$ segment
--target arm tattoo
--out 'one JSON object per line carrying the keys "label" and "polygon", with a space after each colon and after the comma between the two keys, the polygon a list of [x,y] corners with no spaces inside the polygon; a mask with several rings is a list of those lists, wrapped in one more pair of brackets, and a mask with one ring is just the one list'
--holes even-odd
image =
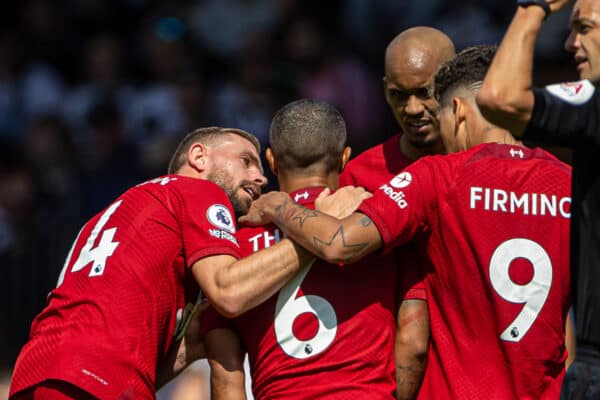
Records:
{"label": "arm tattoo", "polygon": [[292,221],[294,220],[298,220],[298,223],[301,229],[306,219],[316,217],[318,216],[318,213],[313,210],[306,208],[302,209],[299,213],[292,217]]}
{"label": "arm tattoo", "polygon": [[420,386],[424,368],[420,365],[396,365],[396,373],[397,393],[398,399],[412,399],[418,392]]}
{"label": "arm tattoo", "polygon": [[350,244],[346,243],[343,225],[340,225],[337,231],[333,235],[329,241],[320,240],[317,236],[313,237],[313,241],[316,247],[322,252],[322,248],[331,246],[333,242],[337,240],[341,240],[343,248],[348,248],[353,249],[352,253],[353,255],[360,254],[363,249],[369,244],[365,242],[356,244]]}
{"label": "arm tattoo", "polygon": [[363,227],[367,227],[371,225],[372,224],[372,220],[367,216],[362,217],[359,222]]}

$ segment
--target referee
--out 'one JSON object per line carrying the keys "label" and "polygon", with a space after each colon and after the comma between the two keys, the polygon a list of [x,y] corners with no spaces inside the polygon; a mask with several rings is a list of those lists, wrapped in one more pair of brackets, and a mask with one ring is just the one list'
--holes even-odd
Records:
{"label": "referee", "polygon": [[568,146],[573,149],[571,245],[571,282],[573,295],[576,333],[576,356],[563,383],[561,399],[600,399],[600,95],[596,90],[600,85],[600,0],[576,0],[570,19],[570,33],[564,48],[573,53],[581,81],[551,85],[544,88],[532,88],[532,68],[535,42],[543,22],[548,15],[567,6],[571,0],[519,0],[517,10],[488,73],[477,99],[480,109],[488,120],[511,131],[514,135],[551,144]]}

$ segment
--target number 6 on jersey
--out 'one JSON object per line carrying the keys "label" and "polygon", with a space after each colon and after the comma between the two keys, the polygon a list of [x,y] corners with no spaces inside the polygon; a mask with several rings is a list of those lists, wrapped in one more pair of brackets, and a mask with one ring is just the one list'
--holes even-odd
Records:
{"label": "number 6 on jersey", "polygon": [[[277,341],[285,353],[294,358],[303,359],[313,356],[322,352],[334,341],[337,331],[337,317],[334,309],[328,301],[322,297],[315,295],[307,295],[296,297],[301,285],[313,264],[303,268],[287,285],[282,288],[278,297],[275,312],[274,328]],[[315,315],[318,321],[318,330],[314,337],[308,340],[300,340],[293,334],[293,321],[303,313],[311,313]]]}

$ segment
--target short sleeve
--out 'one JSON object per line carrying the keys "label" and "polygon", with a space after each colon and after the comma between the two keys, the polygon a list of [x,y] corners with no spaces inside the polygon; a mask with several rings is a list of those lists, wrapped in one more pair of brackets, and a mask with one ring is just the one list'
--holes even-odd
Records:
{"label": "short sleeve", "polygon": [[534,107],[530,121],[524,134],[525,138],[556,145],[569,146],[588,145],[592,144],[598,146],[600,142],[600,98],[594,87],[588,80],[575,82],[569,82],[533,89],[534,99]]}
{"label": "short sleeve", "polygon": [[386,252],[411,240],[420,233],[424,233],[430,230],[430,219],[432,211],[436,204],[436,184],[433,180],[430,165],[432,158],[428,157],[414,163],[388,181],[384,183],[374,192],[372,197],[364,201],[359,208],[359,211],[367,215],[376,225],[381,235]]}
{"label": "short sleeve", "polygon": [[420,266],[417,257],[417,248],[411,244],[399,247],[395,252],[396,257],[398,264],[398,300],[421,300],[426,301],[427,299],[424,282],[424,272]]}
{"label": "short sleeve", "polygon": [[189,178],[191,179],[179,179],[174,187],[173,195],[174,209],[181,228],[186,265],[190,267],[199,259],[209,256],[221,254],[228,254],[239,259],[239,246],[236,236],[236,223],[231,204],[225,192],[215,184],[209,181]]}
{"label": "short sleeve", "polygon": [[209,331],[216,329],[227,329],[234,330],[235,326],[233,320],[226,318],[220,314],[210,305],[202,314],[200,317],[200,337],[204,338]]}

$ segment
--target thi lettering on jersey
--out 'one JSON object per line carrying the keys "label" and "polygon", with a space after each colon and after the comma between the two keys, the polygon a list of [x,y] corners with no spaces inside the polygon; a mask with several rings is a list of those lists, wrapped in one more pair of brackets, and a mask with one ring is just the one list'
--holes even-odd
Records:
{"label": "thi lettering on jersey", "polygon": [[249,238],[248,237],[248,241],[252,244],[252,249],[254,253],[262,249],[268,248],[273,245],[279,242],[281,237],[281,232],[279,229],[275,229],[272,236],[269,231],[266,231]]}
{"label": "thi lettering on jersey", "polygon": [[539,193],[526,193],[518,194],[514,192],[495,188],[470,187],[470,203],[469,205],[471,209],[482,209],[488,211],[527,215],[538,216],[546,216],[570,218],[570,211],[571,197],[559,197],[553,194]]}

